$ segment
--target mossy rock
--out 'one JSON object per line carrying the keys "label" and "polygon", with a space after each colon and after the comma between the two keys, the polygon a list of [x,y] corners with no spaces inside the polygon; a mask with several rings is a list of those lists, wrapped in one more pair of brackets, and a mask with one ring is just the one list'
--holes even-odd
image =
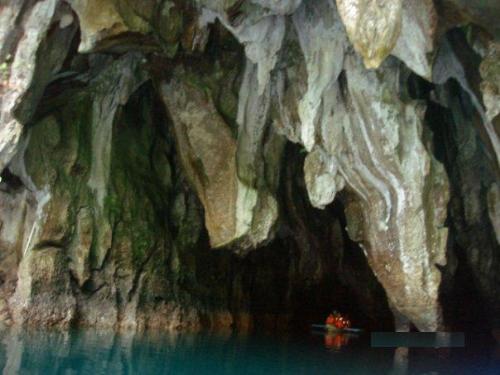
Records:
{"label": "mossy rock", "polygon": [[60,128],[57,119],[52,116],[48,116],[33,126],[29,134],[29,143],[25,155],[25,162],[27,171],[36,187],[40,189],[47,185],[53,184],[56,177],[56,168],[58,160],[54,160],[54,153],[61,140]]}
{"label": "mossy rock", "polygon": [[174,1],[164,1],[159,12],[158,19],[156,27],[158,33],[161,39],[169,45],[173,45],[179,43],[183,32],[184,22],[184,16],[181,8],[176,5]]}
{"label": "mossy rock", "polygon": [[157,5],[157,0],[143,0],[139,1],[133,0],[115,0],[115,5],[126,26],[133,31],[141,33],[147,33],[151,31],[151,20],[153,19]]}

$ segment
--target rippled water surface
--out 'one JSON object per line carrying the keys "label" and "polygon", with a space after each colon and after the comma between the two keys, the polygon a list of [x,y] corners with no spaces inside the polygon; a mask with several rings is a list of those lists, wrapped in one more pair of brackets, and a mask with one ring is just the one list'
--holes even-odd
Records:
{"label": "rippled water surface", "polygon": [[138,335],[127,333],[115,334],[109,331],[79,330],[68,332],[34,330],[24,331],[11,329],[0,332],[0,361],[4,374],[216,374],[374,374],[401,373],[407,365],[409,374],[500,374],[500,349],[494,345],[486,345],[482,339],[465,349],[441,350],[428,349],[410,352],[410,361],[405,365],[405,351],[395,354],[394,349],[370,348],[369,336],[353,337],[338,337],[319,334],[306,335],[299,338],[251,337],[205,334],[190,335],[186,334],[175,335],[150,333]]}

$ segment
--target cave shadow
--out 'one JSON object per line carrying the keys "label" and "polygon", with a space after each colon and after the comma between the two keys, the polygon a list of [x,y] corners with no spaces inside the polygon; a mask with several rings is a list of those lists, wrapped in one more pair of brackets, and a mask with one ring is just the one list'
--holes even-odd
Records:
{"label": "cave shadow", "polygon": [[297,263],[288,268],[293,271],[296,284],[290,301],[292,314],[291,319],[292,326],[303,329],[308,328],[310,323],[323,323],[327,315],[334,309],[349,317],[354,325],[366,329],[393,330],[393,316],[388,306],[385,291],[374,275],[360,246],[350,239],[346,229],[347,225],[343,201],[347,197],[346,193],[339,194],[333,202],[323,209],[316,208],[311,205],[306,188],[303,169],[305,154],[299,146],[288,143],[285,149],[285,158],[287,162],[282,171],[282,180],[279,192],[282,222],[274,246],[288,248]]}
{"label": "cave shadow", "polygon": [[[458,145],[453,135],[462,124],[455,123],[453,112],[431,99],[431,91],[436,90],[447,90],[458,101],[463,112],[458,116],[463,116],[471,123],[477,120],[478,115],[473,107],[469,96],[453,79],[442,86],[436,86],[412,74],[409,78],[409,85],[412,99],[426,100],[425,127],[424,134],[428,130],[433,150],[430,150],[436,159],[443,164],[449,179],[450,193],[446,225],[449,229],[446,251],[447,265],[437,267],[441,270],[442,280],[439,290],[439,299],[442,307],[444,328],[452,331],[481,332],[489,331],[492,327],[492,310],[478,282],[477,275],[468,253],[477,245],[479,250],[494,245],[490,238],[493,230],[485,213],[485,207],[482,207],[481,229],[467,223],[464,198],[461,186],[463,182],[457,159],[462,145]],[[479,150],[474,161],[478,164],[469,167],[479,184],[484,184],[491,176],[486,176],[484,163],[488,164],[485,146],[477,128],[471,125]],[[483,191],[480,197],[485,199],[486,195]]]}
{"label": "cave shadow", "polygon": [[[221,307],[229,309],[235,317],[247,314],[251,317],[253,331],[278,334],[289,333],[310,333],[311,324],[323,324],[328,314],[333,310],[337,310],[351,319],[352,325],[367,330],[394,330],[393,316],[388,306],[385,291],[374,275],[360,246],[350,239],[346,230],[347,226],[342,195],[323,210],[315,208],[310,204],[304,183],[303,168],[304,154],[297,145],[287,144],[284,157],[289,162],[283,165],[282,179],[277,195],[280,202],[280,220],[273,240],[240,256],[229,248],[211,249],[208,243],[208,235],[204,227],[199,242],[192,250],[192,256],[195,260],[194,275],[195,283],[185,283],[184,288],[204,305],[213,308]],[[236,321],[234,329],[239,330]]]}

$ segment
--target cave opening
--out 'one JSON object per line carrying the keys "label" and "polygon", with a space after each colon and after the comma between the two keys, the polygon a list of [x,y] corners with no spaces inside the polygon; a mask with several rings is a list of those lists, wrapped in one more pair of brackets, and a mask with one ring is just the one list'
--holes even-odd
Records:
{"label": "cave opening", "polygon": [[[115,326],[188,328],[199,327],[232,327],[236,329],[306,330],[311,323],[321,323],[333,308],[349,316],[355,325],[371,330],[393,330],[394,322],[387,295],[371,268],[362,247],[348,236],[345,208],[355,194],[349,188],[337,193],[335,200],[323,209],[313,208],[305,181],[304,166],[307,150],[301,146],[297,134],[280,124],[273,124],[284,134],[275,131],[271,119],[307,85],[295,87],[290,77],[297,78],[307,70],[294,30],[283,39],[285,47],[279,54],[284,60],[271,72],[284,97],[269,89],[269,107],[249,99],[244,117],[256,128],[241,128],[239,97],[260,90],[258,69],[245,60],[245,47],[218,21],[210,26],[204,50],[189,50],[187,41],[179,41],[172,55],[170,42],[132,32],[108,39],[89,53],[79,53],[82,37],[81,26],[75,24],[63,59],[50,77],[39,104],[29,109],[34,115],[25,125],[22,139],[28,146],[16,155],[16,163],[22,161],[35,189],[30,192],[30,208],[11,208],[13,223],[22,240],[5,245],[9,264],[20,263],[32,238],[37,237],[36,252],[27,267],[37,277],[29,293],[49,293],[55,287],[53,323],[97,325],[101,320]],[[420,100],[426,107],[422,141],[429,155],[443,164],[450,183],[451,196],[445,226],[449,228],[446,266],[440,266],[442,281],[440,293],[446,326],[457,328],[488,329],[496,324],[499,277],[494,271],[500,262],[498,244],[490,218],[498,172],[472,96],[455,80],[431,84],[391,57],[384,68],[397,66],[401,102]],[[248,195],[268,194],[250,208],[252,215],[274,198],[278,212],[264,237],[249,246],[237,241],[255,228],[239,233],[234,227],[221,229],[229,219],[222,214],[230,189],[210,195],[211,184],[233,183],[230,178],[243,181]],[[2,193],[9,197],[24,186],[11,165],[2,170]],[[213,168],[227,167],[236,173],[212,179],[201,155],[208,159],[232,159]],[[340,88],[339,103],[352,101],[347,69],[342,69],[337,80]],[[233,231],[229,244],[213,250],[209,229]],[[468,46],[464,29],[455,29],[442,36],[456,46]],[[34,299],[35,305],[26,318],[38,323],[45,318],[43,301]],[[460,51],[476,73],[481,59],[469,46]],[[55,26],[48,31],[46,47],[55,51],[58,31]],[[12,295],[17,276],[2,275],[2,285],[9,285],[4,295]],[[37,271],[37,263],[54,262],[53,274],[47,277]],[[282,153],[269,152],[274,147]],[[265,106],[265,116],[259,112]]]}
{"label": "cave opening", "polygon": [[[307,197],[303,167],[305,155],[301,148],[292,144],[286,145],[278,193],[282,219],[277,225],[275,238],[238,256],[230,246],[222,249],[211,249],[205,224],[203,206],[182,169],[171,122],[152,83],[147,83],[134,93],[120,111],[113,126],[113,142],[110,187],[108,194],[110,223],[116,232],[114,243],[120,242],[119,236],[131,236],[131,242],[143,240],[133,232],[145,225],[157,228],[146,236],[156,237],[154,244],[162,243],[159,249],[146,248],[143,254],[137,254],[133,243],[134,261],[140,270],[149,267],[148,263],[162,259],[155,267],[168,287],[157,287],[157,292],[149,296],[140,296],[144,305],[168,304],[172,299],[185,306],[193,305],[200,309],[200,325],[207,327],[228,324],[224,319],[232,319],[231,325],[234,329],[274,332],[307,332],[312,323],[322,323],[331,310],[337,310],[349,317],[355,325],[369,329],[390,330],[393,326],[393,320],[383,288],[374,276],[361,247],[349,238],[342,200],[349,199],[348,194],[343,194],[323,210],[312,207]],[[142,210],[150,205],[144,201],[151,201],[152,216],[140,223],[136,209],[122,203],[138,204]],[[234,318],[219,316],[225,310],[229,311]],[[95,284],[87,294],[96,292],[100,286]],[[119,229],[123,225],[131,233],[123,234]],[[114,251],[123,251],[118,245]]]}
{"label": "cave opening", "polygon": [[[93,372],[182,373],[430,373],[483,372],[498,367],[500,328],[500,37],[494,1],[430,0],[247,0],[0,0],[0,361],[5,373]],[[413,348],[413,338],[429,338],[429,348]],[[391,342],[387,348],[377,348],[376,337],[386,336]],[[461,335],[466,347],[446,349]]]}

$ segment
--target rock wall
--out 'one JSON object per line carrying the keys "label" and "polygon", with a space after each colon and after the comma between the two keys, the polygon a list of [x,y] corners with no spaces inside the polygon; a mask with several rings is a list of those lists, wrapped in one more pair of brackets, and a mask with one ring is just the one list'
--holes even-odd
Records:
{"label": "rock wall", "polygon": [[[201,204],[216,202],[210,195],[205,202],[202,195],[205,191],[226,192],[229,203],[232,198],[225,189],[230,178],[236,181],[234,136],[223,120],[196,123],[191,120],[185,124],[219,126],[225,133],[233,153],[233,169],[217,166],[214,171],[233,174],[216,182],[223,185],[208,191],[203,171],[199,172],[199,191],[184,157],[189,156],[195,168],[199,165],[183,147],[174,115],[169,114],[153,84],[143,55],[134,52],[117,57],[101,54],[87,56],[84,70],[67,81],[54,82],[22,139],[22,145],[3,174],[1,197],[3,218],[1,230],[2,260],[2,318],[3,322],[66,327],[75,324],[90,326],[142,329],[196,330],[202,327],[248,330],[256,326],[260,329],[287,329],[293,322],[304,327],[304,316],[321,320],[335,297],[347,299],[349,286],[342,280],[329,274],[329,266],[320,242],[313,250],[296,245],[300,240],[284,239],[242,258],[227,250],[214,251],[210,249],[203,223]],[[387,313],[373,303],[368,305],[358,317],[372,323]],[[207,133],[190,149],[200,153],[206,145],[220,144],[222,137],[214,137],[210,143]],[[380,287],[372,277],[374,296],[381,293]],[[335,252],[343,252],[343,240],[337,239]],[[305,268],[295,265],[305,257],[310,257]],[[316,229],[305,226],[302,235],[311,235]],[[311,301],[306,307],[301,302],[306,294]],[[217,153],[210,149],[207,155],[213,161]],[[229,158],[223,153],[220,159],[225,164]],[[292,171],[299,174],[301,162]],[[336,285],[335,289],[325,296],[325,291]],[[304,178],[291,180],[293,185]],[[289,222],[290,232],[295,224]],[[365,261],[364,268],[370,274]]]}
{"label": "rock wall", "polygon": [[[408,322],[425,331],[443,328],[441,289],[453,280],[455,262],[469,266],[478,289],[495,312],[499,307],[499,294],[486,291],[497,285],[498,220],[498,64],[497,31],[489,20],[490,3],[450,1],[371,0],[265,1],[147,1],[107,0],[97,3],[91,0],[20,2],[8,0],[0,8],[0,111],[0,181],[1,311],[4,320],[20,323],[66,325],[74,323],[128,327],[154,327],[247,326],[259,316],[284,316],[289,323],[302,310],[297,302],[312,289],[318,313],[334,299],[333,285],[368,303],[362,314],[368,320],[387,315],[387,305],[402,324],[395,328],[408,330]],[[456,128],[439,129],[437,104],[449,110]],[[462,234],[462,230],[482,227],[476,243]],[[365,259],[343,257],[349,249],[364,253]],[[482,150],[470,154],[478,136]],[[457,257],[451,245],[466,250]],[[456,98],[467,97],[467,110]],[[361,268],[361,279],[349,262]],[[313,219],[320,216],[325,229]]]}

